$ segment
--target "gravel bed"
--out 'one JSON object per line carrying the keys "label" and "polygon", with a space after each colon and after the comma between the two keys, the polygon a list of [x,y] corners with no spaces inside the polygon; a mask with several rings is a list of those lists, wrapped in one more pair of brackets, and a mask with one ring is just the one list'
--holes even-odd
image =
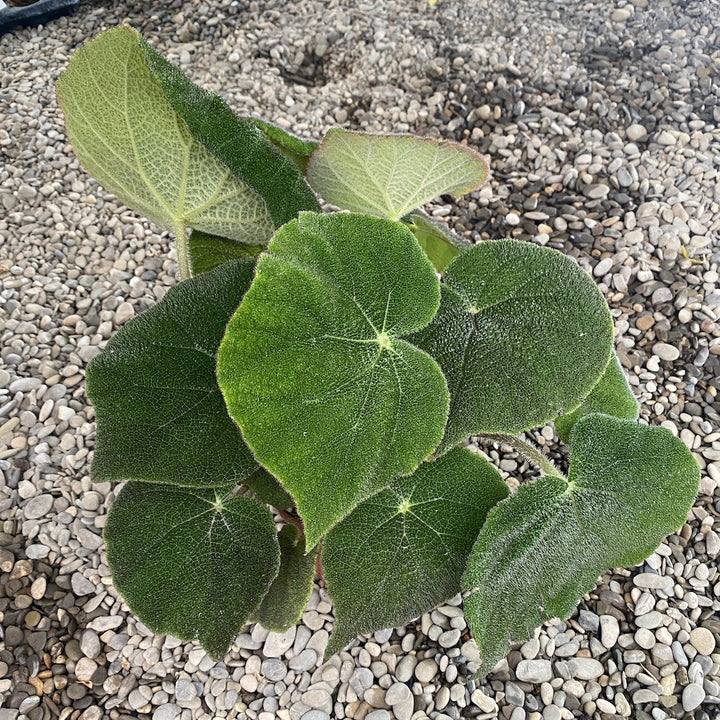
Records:
{"label": "gravel bed", "polygon": [[[717,718],[720,711],[720,573],[720,403],[720,242],[720,22],[714,0],[635,0],[615,3],[520,0],[489,2],[402,0],[115,2],[82,3],[74,16],[0,37],[0,433],[0,621],[0,720],[135,718],[178,720],[225,718],[268,720],[507,718],[511,720]],[[213,663],[198,645],[153,635],[131,615],[112,587],[101,535],[115,488],[89,480],[95,419],[84,390],[84,368],[120,326],[157,302],[176,281],[176,263],[168,237],[124,207],[87,176],[72,155],[52,89],[78,43],[121,21],[131,23],[198,82],[225,95],[235,109],[266,117],[305,136],[318,138],[328,126],[414,132],[466,141],[490,156],[494,178],[482,190],[457,201],[445,197],[429,209],[470,239],[513,236],[564,249],[593,274],[614,311],[619,356],[640,401],[642,418],[669,428],[692,449],[703,470],[700,494],[686,524],[639,567],[607,573],[568,621],[552,621],[514,650],[483,680],[473,679],[479,658],[457,598],[403,628],[376,633],[321,664],[333,620],[332,607],[324,588],[317,585],[300,625],[281,636],[250,625],[237,639],[225,662]],[[526,463],[506,448],[482,446],[514,484],[531,475]],[[553,430],[545,427],[534,439],[551,447]]]}

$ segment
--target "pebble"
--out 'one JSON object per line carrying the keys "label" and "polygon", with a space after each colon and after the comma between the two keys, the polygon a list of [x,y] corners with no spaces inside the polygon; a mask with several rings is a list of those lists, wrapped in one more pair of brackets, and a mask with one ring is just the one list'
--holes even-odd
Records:
{"label": "pebble", "polygon": [[658,342],[653,345],[652,352],[662,360],[672,362],[676,360],[680,357],[680,353],[679,349],[669,344],[662,342]]}
{"label": "pebble", "polygon": [[699,627],[692,630],[689,637],[690,642],[697,650],[702,655],[709,656],[714,652],[716,645],[715,639],[711,631],[703,627]]}
{"label": "pebble", "polygon": [[672,578],[666,576],[662,576],[654,573],[641,573],[633,577],[633,582],[637,587],[645,589],[652,589],[671,590],[673,583]]}
{"label": "pebble", "polygon": [[279,658],[293,645],[295,637],[296,629],[294,625],[284,633],[269,632],[267,637],[263,646],[263,655],[267,658]]}
{"label": "pebble", "polygon": [[584,680],[593,680],[601,676],[604,671],[603,665],[597,660],[591,658],[575,657],[568,661],[568,668],[571,676]]}
{"label": "pebble", "polygon": [[538,684],[544,682],[549,682],[553,677],[551,661],[539,660],[522,660],[518,663],[515,673],[518,680]]}
{"label": "pebble", "polygon": [[685,712],[691,712],[700,706],[705,699],[706,695],[705,691],[701,685],[697,683],[691,683],[683,689],[682,696],[682,707]]}
{"label": "pebble", "polygon": [[53,504],[53,497],[48,494],[42,494],[31,499],[24,507],[24,514],[27,519],[37,519],[47,516],[51,509]]}
{"label": "pebble", "polygon": [[628,139],[632,142],[636,142],[645,139],[647,136],[647,132],[646,128],[642,125],[638,124],[633,124],[626,128],[626,135]]}
{"label": "pebble", "polygon": [[414,671],[415,676],[420,683],[427,684],[434,678],[438,671],[438,666],[434,659],[424,659],[417,664]]}
{"label": "pebble", "polygon": [[164,703],[158,706],[154,711],[152,716],[152,720],[174,720],[181,711],[182,710],[172,703]]}
{"label": "pebble", "polygon": [[600,638],[603,645],[609,649],[615,646],[619,636],[620,630],[618,621],[614,616],[608,615],[602,615],[600,618]]}

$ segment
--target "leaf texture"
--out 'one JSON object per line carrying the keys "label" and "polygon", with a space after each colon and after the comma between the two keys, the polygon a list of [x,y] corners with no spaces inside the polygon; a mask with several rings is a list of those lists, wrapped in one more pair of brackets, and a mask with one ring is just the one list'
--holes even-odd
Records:
{"label": "leaf texture", "polygon": [[324,216],[305,213],[278,231],[259,261],[255,280],[230,323],[218,355],[218,378],[231,416],[236,420],[254,454],[294,497],[305,526],[309,547],[360,502],[387,484],[395,475],[411,473],[439,442],[447,415],[447,383],[436,363],[425,353],[397,337],[430,322],[439,303],[439,284],[431,265],[410,232],[399,223],[346,213]]}
{"label": "leaf texture", "polygon": [[326,200],[340,208],[398,220],[411,211],[439,195],[447,193],[460,194],[476,189],[484,183],[488,174],[488,163],[471,148],[456,143],[406,135],[388,135],[364,133],[335,128],[328,131],[320,146],[311,157],[307,167],[307,177],[311,187]]}
{"label": "leaf texture", "polygon": [[211,270],[225,262],[242,258],[255,259],[265,247],[261,245],[243,243],[195,230],[190,235],[188,239],[188,246],[192,275],[197,275]]}
{"label": "leaf texture", "polygon": [[87,393],[96,410],[97,438],[92,470],[96,479],[107,481],[139,480],[188,486],[230,486],[252,480],[257,464],[227,412],[215,375],[216,353],[228,321],[253,278],[254,263],[250,259],[232,262],[171,288],[159,304],[131,321],[109,341],[104,352],[93,359],[87,368]]}
{"label": "leaf texture", "polygon": [[488,672],[506,654],[510,641],[524,641],[538,625],[552,617],[567,618],[583,595],[594,587],[598,576],[610,568],[637,564],[650,555],[667,534],[680,528],[695,498],[699,483],[699,469],[690,451],[665,428],[646,426],[600,414],[590,414],[579,419],[573,430],[569,479],[547,476],[523,486],[491,511],[472,551],[462,587],[471,592],[464,601],[467,619],[483,656],[483,672]]}
{"label": "leaf texture", "polygon": [[194,137],[184,120],[179,117],[151,72],[137,32],[127,27],[118,27],[102,33],[79,49],[58,81],[57,93],[66,121],[69,138],[83,166],[106,188],[130,207],[162,227],[177,232],[179,228],[189,227],[250,243],[266,243],[273,230],[273,223],[264,198]]}
{"label": "leaf texture", "polygon": [[456,448],[436,461],[424,463],[410,476],[397,479],[387,488],[366,500],[328,534],[323,546],[323,562],[325,577],[335,608],[337,623],[327,650],[328,654],[338,651],[357,635],[389,627],[401,626],[460,591],[460,580],[470,551],[489,510],[508,495],[508,489],[495,468],[478,455],[466,449]]}
{"label": "leaf texture", "polygon": [[605,371],[592,390],[579,407],[569,414],[558,417],[554,422],[558,437],[565,443],[569,442],[572,429],[574,425],[580,417],[594,412],[601,413],[624,419],[634,420],[638,418],[639,410],[638,402],[633,394],[616,354],[613,354],[612,358]]}
{"label": "leaf texture", "polygon": [[173,635],[183,640],[198,640],[212,658],[221,659],[263,597],[279,570],[279,550],[273,519],[268,510],[255,500],[244,497],[224,498],[212,491],[136,482],[124,486],[111,508],[104,533],[113,582],[133,612],[155,633]]}
{"label": "leaf texture", "polygon": [[612,353],[613,328],[608,305],[590,277],[571,259],[557,251],[514,240],[486,241],[465,251],[451,262],[445,272],[441,306],[431,325],[406,339],[426,351],[439,362],[447,379],[451,397],[450,413],[441,452],[455,445],[471,434],[496,433],[516,434],[551,421],[562,413],[576,408],[602,375]]}
{"label": "leaf texture", "polygon": [[443,272],[451,261],[464,250],[471,246],[453,233],[447,227],[431,218],[421,211],[413,211],[403,219],[411,230],[438,272]]}

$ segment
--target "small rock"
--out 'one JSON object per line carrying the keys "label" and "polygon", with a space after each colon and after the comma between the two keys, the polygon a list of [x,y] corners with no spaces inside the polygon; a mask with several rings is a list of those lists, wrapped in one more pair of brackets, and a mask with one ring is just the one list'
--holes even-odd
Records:
{"label": "small rock", "polygon": [[703,702],[706,695],[705,691],[701,685],[697,683],[691,683],[684,688],[682,695],[682,706],[685,712],[690,712],[700,706]]}
{"label": "small rock", "polygon": [[618,639],[620,630],[618,622],[616,618],[610,615],[602,615],[600,618],[600,638],[603,646],[609,649],[615,646]]}
{"label": "small rock", "polygon": [[414,673],[420,683],[427,684],[434,678],[438,671],[438,666],[434,659],[429,658],[423,660],[416,665]]}
{"label": "small rock", "polygon": [[640,141],[647,137],[647,131],[645,127],[639,124],[631,124],[626,130],[626,135],[628,139],[632,142]]}
{"label": "small rock", "polygon": [[661,131],[656,138],[657,143],[663,146],[672,146],[676,144],[676,139],[674,135],[667,131]]}
{"label": "small rock", "polygon": [[123,325],[135,315],[134,307],[128,302],[122,302],[117,308],[115,312],[115,323],[118,325]]}
{"label": "small rock", "polygon": [[528,682],[536,684],[544,682],[548,682],[553,678],[551,661],[535,659],[536,660],[523,660],[519,662],[516,671],[516,675],[517,679],[523,682]]}
{"label": "small rock", "polygon": [[93,594],[95,590],[95,586],[79,571],[74,573],[71,578],[71,587],[76,596],[83,596]]}
{"label": "small rock", "polygon": [[601,183],[593,184],[586,187],[583,192],[586,196],[592,199],[598,199],[604,197],[608,194],[610,189],[608,185]]}
{"label": "small rock", "polygon": [[515,212],[509,212],[505,217],[505,222],[510,226],[516,226],[520,223],[520,218]]}
{"label": "small rock", "polygon": [[35,377],[30,377],[26,378],[19,378],[10,383],[9,388],[10,393],[13,394],[17,392],[28,392],[40,388],[42,385],[42,379]]}
{"label": "small rock", "polygon": [[174,720],[175,718],[181,711],[174,703],[164,703],[156,708],[152,716],[152,720]]}
{"label": "small rock", "polygon": [[[287,667],[281,660],[273,658],[263,661],[261,668],[261,672],[265,677],[273,682],[278,682],[286,676],[287,672]],[[314,651],[304,651],[306,652],[314,654]]]}
{"label": "small rock", "polygon": [[492,713],[497,712],[498,706],[495,700],[484,694],[481,690],[477,689],[471,695],[471,702],[475,704],[483,713]]}
{"label": "small rock", "polygon": [[292,626],[287,632],[281,633],[270,632],[265,641],[262,652],[266,658],[280,658],[293,645],[296,632],[296,626]]}
{"label": "small rock", "polygon": [[628,20],[632,15],[632,11],[626,8],[621,8],[613,11],[611,15],[611,20],[614,22],[624,22]]}
{"label": "small rock", "polygon": [[461,635],[461,631],[458,629],[452,629],[442,633],[438,638],[438,643],[441,647],[446,649],[450,648],[454,646],[459,642]]}
{"label": "small rock", "polygon": [[92,630],[85,630],[80,643],[80,647],[84,655],[89,658],[94,659],[100,655],[101,649],[101,644],[97,633]]}
{"label": "small rock", "polygon": [[77,662],[75,668],[75,674],[77,679],[82,682],[90,682],[98,667],[97,663],[92,659],[85,657],[81,657]]}
{"label": "small rock", "polygon": [[658,342],[653,345],[652,352],[662,360],[670,362],[677,360],[680,356],[680,352],[678,348],[663,342]]}
{"label": "small rock", "polygon": [[197,690],[191,681],[184,679],[178,679],[175,684],[175,696],[178,701],[183,702],[187,702],[193,700],[197,695]]}
{"label": "small rock", "polygon": [[38,519],[47,515],[53,506],[53,499],[52,495],[46,494],[42,494],[33,498],[24,506],[23,511],[26,519]]}
{"label": "small rock", "polygon": [[593,680],[599,677],[603,674],[604,670],[603,664],[596,660],[591,658],[576,657],[569,660],[568,664],[568,668],[571,675],[582,680]]}
{"label": "small rock", "polygon": [[701,655],[710,656],[715,649],[716,645],[715,639],[711,631],[703,627],[693,629],[690,633],[690,642],[698,651]]}
{"label": "small rock", "polygon": [[633,582],[635,586],[644,589],[661,589],[667,591],[671,590],[673,585],[673,581],[671,577],[659,575],[655,573],[641,573],[633,577]]}
{"label": "small rock", "polygon": [[402,683],[394,683],[387,691],[385,698],[385,702],[391,706],[411,700],[412,700],[412,694],[408,686]]}

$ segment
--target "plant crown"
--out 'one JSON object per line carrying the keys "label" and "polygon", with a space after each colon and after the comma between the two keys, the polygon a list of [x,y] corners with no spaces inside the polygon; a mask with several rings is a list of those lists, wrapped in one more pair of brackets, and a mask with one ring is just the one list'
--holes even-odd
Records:
{"label": "plant crown", "polygon": [[[320,144],[301,140],[266,122],[235,115],[221,98],[198,87],[146,44],[134,30],[122,26],[103,33],[77,50],[56,88],[70,139],[82,164],[121,201],[174,234],[181,280],[156,306],[127,324],[87,368],[87,392],[97,411],[97,440],[92,469],[97,480],[125,482],[110,511],[104,536],[115,585],[133,611],[152,631],[200,641],[211,656],[221,658],[245,623],[252,619],[280,633],[300,620],[319,568],[333,601],[337,622],[326,652],[337,652],[359,634],[403,624],[462,591],[467,618],[482,655],[484,673],[548,617],[566,618],[607,568],[637,564],[683,523],[698,490],[699,469],[690,451],[666,429],[638,423],[638,406],[613,350],[612,316],[602,294],[578,264],[557,250],[505,238],[471,245],[418,209],[439,194],[472,192],[488,178],[487,162],[466,145],[409,136],[329,130]],[[512,445],[538,467],[540,476],[510,493],[500,474],[483,456],[461,445],[471,436]],[[520,433],[551,422],[570,450],[566,475]],[[342,210],[322,215],[317,195]]]}

